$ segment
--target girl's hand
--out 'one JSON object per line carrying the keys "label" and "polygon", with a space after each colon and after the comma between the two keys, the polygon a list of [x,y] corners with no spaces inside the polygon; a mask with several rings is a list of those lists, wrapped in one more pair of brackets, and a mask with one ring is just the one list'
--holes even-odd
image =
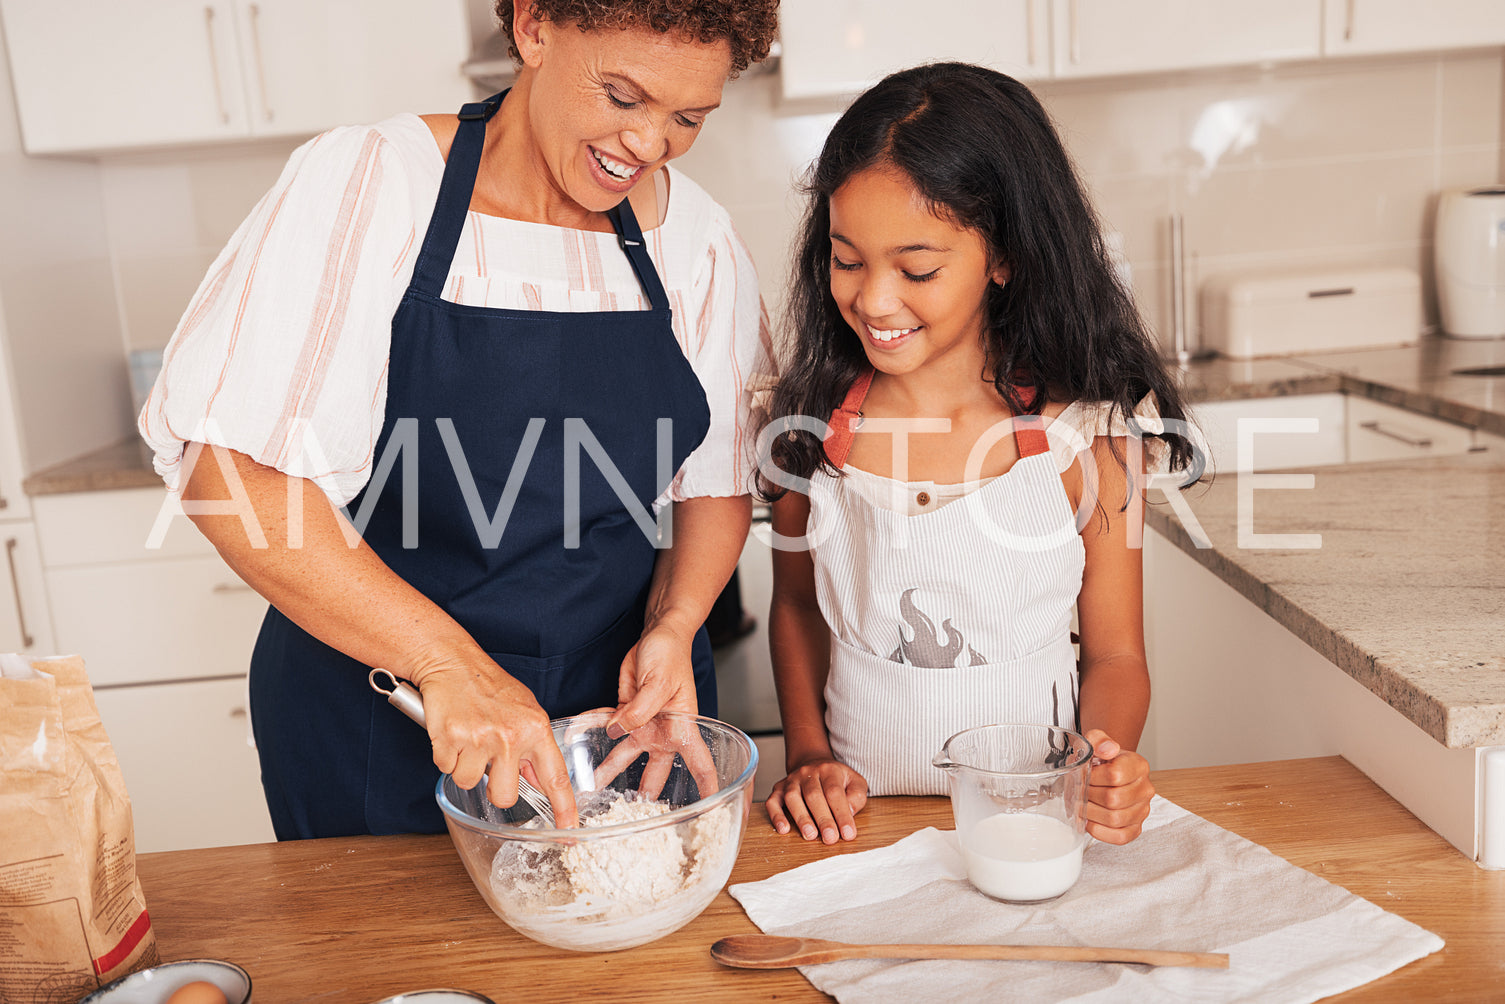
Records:
{"label": "girl's hand", "polygon": [[824,757],[805,761],[775,785],[764,806],[777,833],[786,834],[795,826],[805,840],[821,839],[824,844],[835,844],[838,839],[853,840],[857,834],[854,817],[866,805],[868,786],[866,780],[853,769],[832,758]]}
{"label": "girl's hand", "polygon": [[1148,777],[1149,766],[1146,760],[1135,752],[1124,750],[1101,729],[1088,730],[1085,737],[1094,747],[1094,764],[1091,768],[1086,832],[1100,841],[1119,845],[1126,844],[1137,837],[1149,812],[1154,789]]}
{"label": "girl's hand", "polygon": [[695,632],[681,630],[668,621],[659,621],[648,628],[622,661],[619,678],[618,709],[608,724],[607,733],[611,738],[618,738],[644,725],[662,709],[698,714],[698,701],[695,687],[692,648]]}

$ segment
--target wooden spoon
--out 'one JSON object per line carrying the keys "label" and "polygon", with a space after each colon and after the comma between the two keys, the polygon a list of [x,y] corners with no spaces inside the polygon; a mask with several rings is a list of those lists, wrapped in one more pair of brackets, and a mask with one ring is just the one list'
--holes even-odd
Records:
{"label": "wooden spoon", "polygon": [[1099,947],[917,944],[851,944],[820,939],[754,934],[725,937],[715,942],[711,949],[711,956],[721,964],[738,968],[773,969],[825,963],[848,959],[894,958],[909,959],[1025,960],[1135,963],[1148,965],[1229,968],[1228,954]]}

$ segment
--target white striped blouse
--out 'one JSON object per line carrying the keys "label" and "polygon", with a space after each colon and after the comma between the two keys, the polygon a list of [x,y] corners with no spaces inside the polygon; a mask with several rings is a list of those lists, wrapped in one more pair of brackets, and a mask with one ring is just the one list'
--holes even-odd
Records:
{"label": "white striped blouse", "polygon": [[[138,420],[141,433],[154,450],[154,466],[171,491],[178,491],[184,443],[197,440],[237,450],[268,466],[315,482],[338,505],[350,501],[370,478],[375,443],[383,424],[391,318],[409,282],[445,166],[428,126],[416,115],[403,114],[370,127],[341,127],[314,138],[294,152],[280,178],[236,231],[198,288],[165,351],[163,370]],[[705,389],[712,419],[707,438],[681,468],[666,498],[738,495],[750,490],[754,468],[750,391],[771,369],[770,338],[753,262],[725,210],[685,175],[669,170],[669,200],[662,224],[647,231],[647,245],[672,303],[675,336]],[[442,296],[463,305],[555,311],[636,310],[645,306],[640,287],[613,234],[560,228],[470,213]]]}

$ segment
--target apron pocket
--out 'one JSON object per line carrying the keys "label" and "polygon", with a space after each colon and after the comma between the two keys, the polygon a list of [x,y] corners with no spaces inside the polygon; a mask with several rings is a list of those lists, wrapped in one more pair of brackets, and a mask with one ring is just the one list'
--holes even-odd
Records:
{"label": "apron pocket", "polygon": [[1033,722],[1076,729],[1077,664],[1068,634],[1028,656],[1006,662],[956,668],[924,668],[896,662],[855,647],[832,635],[830,671],[825,688],[826,722],[834,755],[866,778],[870,794],[947,795],[947,776],[930,762],[952,735],[974,726],[1012,722]]}

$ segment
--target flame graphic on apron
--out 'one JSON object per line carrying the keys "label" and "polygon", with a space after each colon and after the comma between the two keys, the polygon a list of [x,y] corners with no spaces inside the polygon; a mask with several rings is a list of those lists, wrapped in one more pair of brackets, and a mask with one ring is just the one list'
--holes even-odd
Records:
{"label": "flame graphic on apron", "polygon": [[988,661],[966,642],[962,633],[954,628],[950,619],[945,619],[940,626],[947,639],[945,645],[941,642],[932,620],[911,599],[917,588],[910,588],[903,591],[900,597],[900,616],[913,632],[913,639],[905,639],[901,630],[899,646],[889,655],[889,660],[924,668],[953,668],[964,647],[969,654],[969,666],[985,665]]}

